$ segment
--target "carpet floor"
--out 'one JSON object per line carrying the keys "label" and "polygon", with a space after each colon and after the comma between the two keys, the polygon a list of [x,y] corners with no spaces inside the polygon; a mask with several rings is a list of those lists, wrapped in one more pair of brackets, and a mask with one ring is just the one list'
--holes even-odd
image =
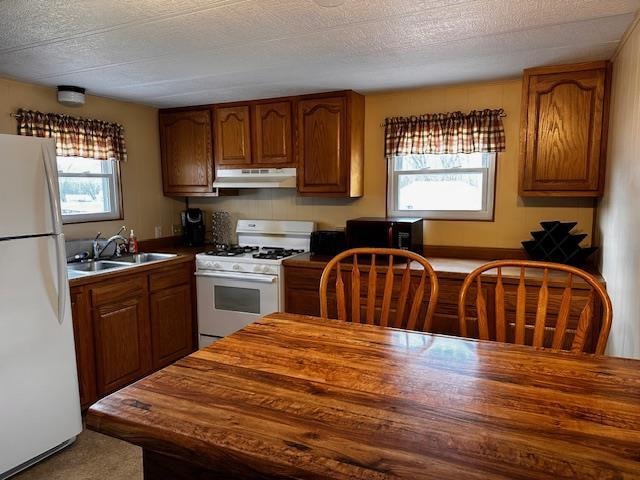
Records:
{"label": "carpet floor", "polygon": [[142,480],[142,450],[134,445],[85,429],[77,438],[74,444],[12,478],[13,480]]}

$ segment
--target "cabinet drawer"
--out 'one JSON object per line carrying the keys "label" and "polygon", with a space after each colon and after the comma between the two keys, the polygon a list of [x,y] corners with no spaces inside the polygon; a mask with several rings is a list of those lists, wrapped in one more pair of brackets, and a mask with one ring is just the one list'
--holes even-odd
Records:
{"label": "cabinet drawer", "polygon": [[171,287],[190,283],[193,275],[192,266],[191,262],[177,266],[173,266],[152,272],[149,276],[150,291],[154,292],[160,290]]}
{"label": "cabinet drawer", "polygon": [[134,296],[138,296],[147,293],[147,287],[146,276],[141,275],[118,278],[114,280],[105,282],[91,288],[91,301],[93,306],[96,307]]}

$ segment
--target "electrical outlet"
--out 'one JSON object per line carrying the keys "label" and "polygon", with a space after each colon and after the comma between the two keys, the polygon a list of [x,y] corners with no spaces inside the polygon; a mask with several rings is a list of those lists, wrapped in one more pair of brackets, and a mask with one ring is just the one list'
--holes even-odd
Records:
{"label": "electrical outlet", "polygon": [[182,226],[178,224],[173,224],[172,227],[172,234],[175,235],[181,235],[182,233]]}
{"label": "electrical outlet", "polygon": [[155,226],[154,231],[155,238],[161,238],[162,236],[162,226],[161,226],[157,225],[159,226]]}

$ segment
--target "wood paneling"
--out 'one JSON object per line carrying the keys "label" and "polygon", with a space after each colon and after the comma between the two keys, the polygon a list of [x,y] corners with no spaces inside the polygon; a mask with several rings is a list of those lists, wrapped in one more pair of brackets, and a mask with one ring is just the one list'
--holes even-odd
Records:
{"label": "wood paneling", "polygon": [[269,103],[258,103],[252,107],[253,119],[253,162],[256,166],[265,167],[275,167],[279,168],[295,166],[294,155],[292,145],[292,107],[290,101]]}
{"label": "wood paneling", "polygon": [[[145,471],[157,479],[215,478],[252,479],[473,479],[477,480],[534,479],[633,479],[640,470],[640,361],[555,352],[525,346],[470,340],[285,314],[272,314],[93,405],[87,416],[87,427],[145,447]],[[155,458],[161,463],[153,469]]]}
{"label": "wood paneling", "polygon": [[579,68],[564,66],[525,70],[523,96],[523,121],[522,130],[520,194],[524,195],[599,196],[602,192],[606,138],[606,127],[609,89],[608,82],[608,66],[604,61],[590,64],[584,64]]}
{"label": "wood paneling", "polygon": [[96,386],[95,357],[93,337],[93,324],[88,296],[85,287],[76,287],[70,289],[73,326],[78,378],[81,408],[86,408],[97,400]]}
{"label": "wood paneling", "polygon": [[150,294],[151,329],[152,333],[153,368],[161,368],[192,352],[193,338],[193,325],[191,287],[189,283],[165,289]]}
{"label": "wood paneling", "polygon": [[160,113],[159,117],[163,182],[164,195],[182,196],[212,192],[213,168],[210,110],[206,110],[193,110],[170,113]]}
{"label": "wood paneling", "polygon": [[298,190],[299,194],[356,197],[362,195],[362,166],[364,115],[364,104],[361,96],[351,91],[341,96],[310,98],[306,97],[297,103],[296,141],[298,164]]}
{"label": "wood paneling", "polygon": [[249,106],[222,107],[215,108],[215,148],[216,154],[215,161],[216,165],[225,166],[243,166],[252,164],[252,157],[250,133],[250,119]]}
{"label": "wood paneling", "polygon": [[149,315],[148,308],[148,300],[146,296],[139,295],[134,297],[109,304],[103,304],[93,310],[93,320],[95,332],[96,370],[97,394],[104,395],[150,373],[152,366],[151,360]]}

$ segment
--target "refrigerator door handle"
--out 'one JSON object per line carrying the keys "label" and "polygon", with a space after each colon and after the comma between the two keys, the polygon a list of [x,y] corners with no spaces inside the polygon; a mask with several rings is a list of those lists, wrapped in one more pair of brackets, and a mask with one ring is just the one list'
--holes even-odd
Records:
{"label": "refrigerator door handle", "polygon": [[50,202],[54,233],[59,234],[63,233],[62,230],[62,220],[59,194],[58,189],[57,181],[56,166],[56,159],[51,150],[43,147],[43,161],[45,170]]}
{"label": "refrigerator door handle", "polygon": [[43,159],[49,196],[53,222],[56,246],[56,259],[58,283],[58,313],[57,318],[60,325],[64,323],[68,283],[67,276],[65,238],[62,232],[62,222],[59,195],[56,180],[57,175],[54,175],[55,159],[52,155],[51,150],[43,147]]}
{"label": "refrigerator door handle", "polygon": [[58,286],[58,323],[62,325],[65,317],[66,311],[65,312],[68,285],[67,272],[66,256],[65,239],[64,234],[60,233],[61,234],[55,235],[56,247]]}

